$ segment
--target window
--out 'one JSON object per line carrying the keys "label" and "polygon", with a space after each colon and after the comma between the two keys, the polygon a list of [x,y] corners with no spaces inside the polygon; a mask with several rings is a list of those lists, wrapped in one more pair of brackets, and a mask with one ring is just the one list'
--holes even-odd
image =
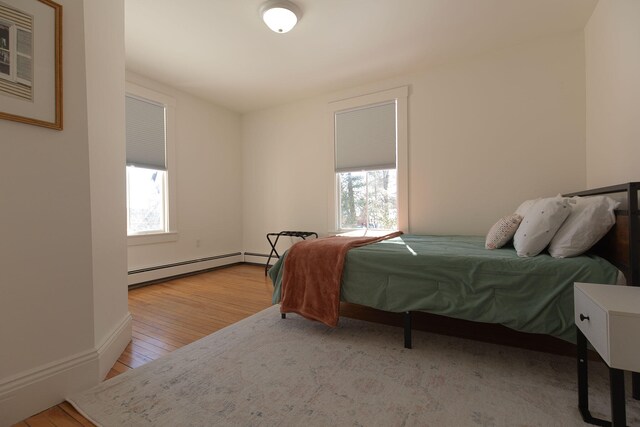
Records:
{"label": "window", "polygon": [[167,227],[166,202],[167,198],[166,171],[162,170],[149,169],[132,166],[127,166],[127,195],[128,217],[128,234],[159,233],[167,232]]}
{"label": "window", "polygon": [[332,110],[335,152],[335,166],[333,172],[336,188],[334,199],[336,229],[340,231],[357,229],[372,230],[390,230],[407,229],[406,194],[406,99],[407,87],[332,103]]}
{"label": "window", "polygon": [[168,235],[175,232],[174,203],[175,196],[171,179],[175,171],[169,168],[171,141],[169,129],[172,105],[171,99],[142,88],[128,84],[127,88],[125,113],[126,117],[126,140],[127,230],[129,237],[147,237],[134,243],[153,243],[167,240],[163,238],[159,240],[152,238],[161,235]]}
{"label": "window", "polygon": [[339,205],[339,230],[360,228],[369,229],[398,230],[397,193],[396,169],[337,173]]}

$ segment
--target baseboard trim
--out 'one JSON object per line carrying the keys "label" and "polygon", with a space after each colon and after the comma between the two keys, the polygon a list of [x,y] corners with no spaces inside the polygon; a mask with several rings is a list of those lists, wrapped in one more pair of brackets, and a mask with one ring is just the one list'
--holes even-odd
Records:
{"label": "baseboard trim", "polygon": [[178,277],[215,268],[243,262],[243,256],[240,251],[235,253],[225,254],[216,256],[157,266],[133,270],[128,273],[128,282],[129,286],[147,284],[161,280],[167,280]]}
{"label": "baseboard trim", "polygon": [[0,400],[10,391],[36,383],[43,379],[64,371],[71,369],[76,366],[97,360],[97,352],[92,349],[87,351],[73,355],[63,359],[46,364],[7,378],[0,382]]}
{"label": "baseboard trim", "polygon": [[90,387],[98,383],[98,354],[94,348],[50,363],[45,364],[0,381],[0,426],[11,425],[63,401],[65,396]]}
{"label": "baseboard trim", "polygon": [[11,425],[37,413],[60,403],[69,395],[89,388],[102,381],[131,339],[132,316],[128,312],[114,329],[97,348],[92,348],[0,380],[0,426]]}
{"label": "baseboard trim", "polygon": [[132,315],[128,312],[110,335],[97,347],[98,361],[98,371],[99,379],[103,380],[116,362],[132,338]]}

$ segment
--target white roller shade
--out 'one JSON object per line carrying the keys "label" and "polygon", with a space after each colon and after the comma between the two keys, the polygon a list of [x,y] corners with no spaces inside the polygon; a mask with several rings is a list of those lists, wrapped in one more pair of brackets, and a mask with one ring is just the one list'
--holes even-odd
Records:
{"label": "white roller shade", "polygon": [[396,104],[394,100],[393,102],[335,113],[336,172],[343,172],[367,170],[396,169]]}
{"label": "white roller shade", "polygon": [[166,170],[165,121],[165,106],[135,97],[126,95],[126,141],[127,165],[162,170]]}

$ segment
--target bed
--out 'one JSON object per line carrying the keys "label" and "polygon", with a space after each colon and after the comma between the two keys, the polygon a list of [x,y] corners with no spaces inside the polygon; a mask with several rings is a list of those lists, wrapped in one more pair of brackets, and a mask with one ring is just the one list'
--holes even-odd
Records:
{"label": "bed", "polygon": [[[575,327],[573,319],[573,282],[615,284],[620,271],[629,285],[640,285],[640,238],[638,206],[639,182],[618,185],[567,194],[563,196],[581,196],[608,195],[617,196],[623,203],[616,212],[616,224],[587,254],[574,258],[556,259],[545,253],[531,258],[519,258],[512,246],[489,251],[484,248],[484,238],[459,236],[420,236],[404,235],[397,238],[350,250],[347,254],[341,284],[340,300],[389,312],[405,313],[405,346],[411,348],[411,312],[425,312],[478,322],[497,323],[522,332],[551,335],[575,343]],[[273,303],[279,303],[286,254],[268,271],[274,285]],[[638,395],[639,382],[634,379],[634,395]]]}
{"label": "bed", "polygon": [[[488,323],[498,323],[523,332],[548,334],[567,340],[575,340],[573,317],[573,282],[582,282],[616,284],[618,270],[603,258],[593,255],[558,260],[546,254],[530,258],[519,258],[512,246],[490,251],[484,248],[485,238],[475,236],[425,236],[403,235],[399,237],[352,249],[347,254],[341,282],[341,297],[343,301],[397,313],[421,311],[462,319]],[[273,303],[279,303],[285,255],[270,271],[275,285]]]}
{"label": "bed", "polygon": [[[589,253],[576,258],[556,259],[544,254],[529,258],[518,258],[512,246],[490,251],[484,249],[484,238],[464,236],[416,236],[406,235],[390,240],[350,250],[347,255],[342,281],[341,297],[344,301],[392,312],[423,311],[480,322],[499,323],[520,331],[550,334],[573,342],[573,281],[616,284],[617,269],[621,271],[629,284],[640,284],[639,262],[638,195],[640,184],[636,182],[567,194],[565,196],[619,195],[624,198],[621,208],[616,211],[616,224],[609,232]],[[274,283],[273,303],[279,303],[285,255],[268,271]]]}

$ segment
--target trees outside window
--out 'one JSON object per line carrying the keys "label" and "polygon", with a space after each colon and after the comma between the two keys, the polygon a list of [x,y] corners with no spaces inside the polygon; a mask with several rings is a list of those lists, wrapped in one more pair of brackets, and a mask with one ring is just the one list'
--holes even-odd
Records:
{"label": "trees outside window", "polygon": [[370,229],[393,230],[398,229],[397,189],[396,170],[392,169],[367,171],[338,173],[339,197],[340,204],[339,221],[340,229]]}

